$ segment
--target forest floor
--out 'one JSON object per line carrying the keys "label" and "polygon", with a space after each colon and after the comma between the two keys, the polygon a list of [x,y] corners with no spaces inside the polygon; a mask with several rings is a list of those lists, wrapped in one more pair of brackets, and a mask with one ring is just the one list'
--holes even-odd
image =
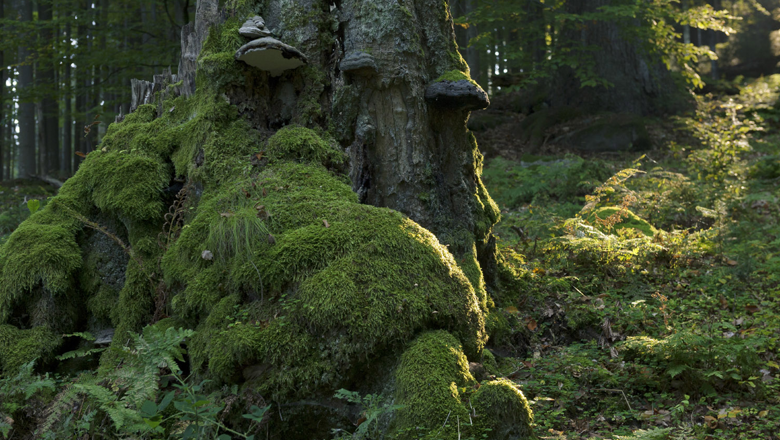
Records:
{"label": "forest floor", "polygon": [[739,95],[699,97],[695,116],[655,121],[649,129],[658,145],[643,154],[514,156],[514,160],[488,156],[483,176],[488,190],[502,209],[502,219],[495,229],[504,256],[521,277],[516,291],[495,299],[509,327],[494,333],[489,345],[498,358],[502,373],[520,385],[533,407],[537,436],[549,439],[780,439],[780,362],[777,345],[780,338],[780,106],[777,102],[780,76],[738,82]]}

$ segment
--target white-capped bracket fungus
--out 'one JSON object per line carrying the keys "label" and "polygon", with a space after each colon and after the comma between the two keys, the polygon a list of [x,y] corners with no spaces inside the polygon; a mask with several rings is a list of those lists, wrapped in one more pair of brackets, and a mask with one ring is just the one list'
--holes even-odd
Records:
{"label": "white-capped bracket fungus", "polygon": [[358,74],[370,75],[375,73],[378,71],[376,63],[372,55],[364,52],[351,52],[346,55],[339,65],[339,69],[343,72]]}
{"label": "white-capped bracket fungus", "polygon": [[240,35],[246,38],[250,39],[254,39],[266,37],[273,37],[272,33],[265,27],[265,22],[263,18],[259,16],[256,16],[249,19],[243,24],[239,30]]}
{"label": "white-capped bracket fungus", "polygon": [[307,60],[305,56],[295,48],[270,37],[265,37],[251,41],[238,49],[235,55],[235,59],[243,61],[249,65],[264,70],[269,71],[273,77],[277,77],[284,71],[293,69],[307,64]]}
{"label": "white-capped bracket fungus", "polygon": [[446,80],[434,82],[427,87],[425,93],[425,99],[428,103],[440,108],[448,110],[464,110],[468,111],[484,109],[488,107],[490,103],[487,93],[478,85],[468,80],[464,79],[463,80],[451,81]]}

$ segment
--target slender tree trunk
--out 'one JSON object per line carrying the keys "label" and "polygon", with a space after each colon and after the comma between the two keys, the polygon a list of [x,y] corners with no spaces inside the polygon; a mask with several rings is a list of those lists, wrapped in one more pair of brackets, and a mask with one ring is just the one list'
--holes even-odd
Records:
{"label": "slender tree trunk", "polygon": [[[683,26],[683,40],[684,44],[690,44],[691,42],[690,29],[690,25],[686,24],[684,25]],[[684,11],[688,11],[689,7],[689,0],[682,0],[682,10]]]}
{"label": "slender tree trunk", "polygon": [[[709,37],[709,48],[713,53],[717,53],[717,45],[719,33],[714,30],[708,31]],[[712,79],[717,81],[719,78],[718,60],[714,58],[711,62],[711,75]],[[713,0],[712,5],[715,10],[721,9],[721,4],[720,0]]]}
{"label": "slender tree trunk", "polygon": [[63,11],[66,18],[64,31],[66,44],[66,57],[64,61],[63,77],[64,97],[63,132],[63,138],[61,166],[62,172],[67,176],[72,175],[73,171],[72,165],[73,155],[73,144],[72,140],[73,122],[72,89],[72,63],[70,58],[71,48],[71,13],[68,11]]}
{"label": "slender tree trunk", "polygon": [[[5,161],[5,152],[8,147],[5,136],[5,119],[6,115],[5,108],[5,87],[7,75],[5,66],[4,51],[0,49],[0,181],[5,180],[6,176],[5,167],[7,164]],[[0,20],[5,19],[4,10],[4,6],[5,0],[0,0]],[[5,30],[3,25],[0,29]]]}
{"label": "slender tree trunk", "polygon": [[[482,57],[481,51],[475,46],[469,46],[466,52],[465,58],[470,69],[472,78],[479,84],[487,90],[488,82],[486,71],[481,63]],[[472,40],[478,36],[478,28],[474,25],[470,25],[467,30],[466,37],[470,45]],[[464,0],[464,14],[471,12],[475,9],[477,0]]]}
{"label": "slender tree trunk", "polygon": [[[39,62],[39,73],[37,82],[43,93],[42,105],[41,138],[40,154],[46,158],[42,161],[41,174],[45,175],[60,169],[60,160],[58,129],[58,117],[59,111],[58,102],[55,98],[57,91],[57,87],[54,74],[53,51],[44,51],[44,55]],[[38,17],[42,27],[40,35],[44,47],[53,47],[54,43],[52,0],[38,0]]]}
{"label": "slender tree trunk", "polygon": [[[36,173],[35,124],[35,105],[32,100],[31,93],[34,86],[33,67],[30,48],[22,44],[18,51],[20,65],[17,87],[20,94],[19,113],[18,117],[19,131],[18,178],[28,178]],[[33,5],[31,1],[19,0],[19,19],[23,26],[31,25],[33,18]]]}

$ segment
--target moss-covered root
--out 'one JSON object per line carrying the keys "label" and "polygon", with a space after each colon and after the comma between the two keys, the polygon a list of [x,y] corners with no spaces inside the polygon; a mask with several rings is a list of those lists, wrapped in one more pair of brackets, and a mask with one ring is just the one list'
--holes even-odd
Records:
{"label": "moss-covered root", "polygon": [[36,359],[45,361],[49,359],[60,344],[61,338],[45,326],[39,326],[32,329],[22,330],[10,325],[0,325],[0,376],[13,377],[23,365]]}
{"label": "moss-covered root", "polygon": [[471,398],[471,403],[475,413],[474,424],[479,428],[491,430],[489,436],[490,440],[507,440],[536,439],[531,427],[533,416],[526,399],[520,390],[510,381],[505,378],[483,383],[479,389]]}
{"label": "moss-covered root", "polygon": [[417,438],[421,432],[438,432],[436,438],[457,438],[459,423],[461,434],[465,434],[472,427],[466,426],[469,422],[469,413],[461,398],[460,388],[476,384],[469,371],[468,362],[462,351],[460,343],[449,332],[438,330],[421,334],[403,354],[396,372],[396,402],[404,406],[397,413],[392,429],[399,439]]}

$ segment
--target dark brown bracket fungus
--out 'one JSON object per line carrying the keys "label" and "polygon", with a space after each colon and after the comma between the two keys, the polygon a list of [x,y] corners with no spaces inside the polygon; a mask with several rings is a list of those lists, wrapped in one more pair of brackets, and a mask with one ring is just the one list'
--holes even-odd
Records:
{"label": "dark brown bracket fungus", "polygon": [[340,70],[343,72],[347,72],[357,74],[372,74],[377,72],[377,65],[372,55],[364,52],[353,52],[346,55],[339,65]]}
{"label": "dark brown bracket fungus", "polygon": [[425,99],[428,103],[443,109],[452,110],[464,110],[469,111],[483,109],[488,107],[490,103],[487,93],[479,86],[467,80],[449,81],[444,80],[432,83],[426,88],[425,95]]}
{"label": "dark brown bracket fungus", "polygon": [[279,76],[283,71],[294,69],[308,63],[305,56],[295,48],[270,37],[265,37],[251,41],[238,49],[235,55],[236,60],[243,61],[249,65],[264,70],[269,71],[273,77]]}

